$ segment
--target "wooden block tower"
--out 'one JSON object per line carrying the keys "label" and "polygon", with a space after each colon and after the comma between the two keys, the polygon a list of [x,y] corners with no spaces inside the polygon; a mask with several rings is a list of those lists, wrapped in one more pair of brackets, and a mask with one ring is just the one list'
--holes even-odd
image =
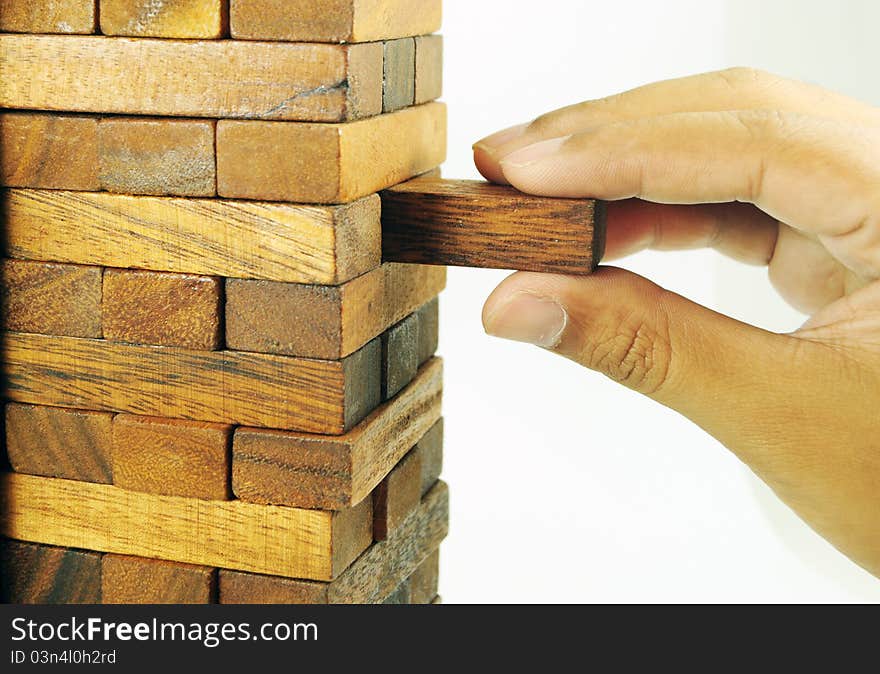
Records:
{"label": "wooden block tower", "polygon": [[1,476],[2,601],[17,603],[429,603],[437,600],[438,546],[447,533],[448,495],[442,481],[441,361],[434,357],[438,332],[437,297],[445,283],[445,268],[383,262],[379,191],[435,169],[444,161],[446,120],[441,94],[440,0],[0,0],[0,180],[3,186],[2,345],[6,467]]}

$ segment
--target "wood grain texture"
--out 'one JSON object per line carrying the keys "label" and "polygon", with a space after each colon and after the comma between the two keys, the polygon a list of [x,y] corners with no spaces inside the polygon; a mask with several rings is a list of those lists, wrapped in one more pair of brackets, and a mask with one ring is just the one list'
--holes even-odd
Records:
{"label": "wood grain texture", "polygon": [[445,483],[439,483],[426,496],[418,507],[391,538],[373,545],[332,583],[319,583],[223,570],[219,574],[219,603],[232,604],[361,604],[380,603],[392,594],[402,581],[416,571],[436,550],[448,532],[448,489]]}
{"label": "wood grain texture", "polygon": [[214,603],[217,595],[217,572],[215,568],[126,555],[104,554],[102,561],[102,603],[124,605],[155,604],[180,604],[193,605]]}
{"label": "wood grain texture", "polygon": [[[185,41],[143,38],[136,39],[94,36],[0,35],[0,62],[4,62],[4,76],[0,81],[0,107],[84,112],[183,117],[297,120],[332,122],[362,118],[382,112],[382,44],[350,45],[261,43],[230,40]],[[144,63],[162,67],[143,67]]]}
{"label": "wood grain texture", "polygon": [[440,417],[418,442],[414,450],[418,456],[421,469],[421,492],[422,496],[428,492],[438,480],[442,472],[443,462],[443,443],[444,421]]}
{"label": "wood grain texture", "polygon": [[380,393],[380,346],[377,340],[343,361],[326,361],[232,352],[200,352],[169,347],[135,346],[104,341],[14,333],[6,333],[3,354],[8,399],[18,402],[253,426],[301,430],[314,433],[340,434],[351,428],[378,405]]}
{"label": "wood grain texture", "polygon": [[399,584],[397,588],[380,603],[387,605],[407,605],[411,604],[411,586],[410,579],[408,578]]}
{"label": "wood grain texture", "polygon": [[439,35],[423,35],[415,38],[415,80],[414,103],[420,104],[440,98],[443,92],[443,38]]}
{"label": "wood grain texture", "polygon": [[417,508],[421,499],[421,455],[416,449],[408,453],[382,481],[372,493],[374,518],[373,527],[374,540],[379,541],[385,540],[402,525],[411,512]]}
{"label": "wood grain texture", "polygon": [[108,484],[112,482],[112,414],[99,412],[9,403],[5,407],[5,430],[6,448],[12,469],[20,473]]}
{"label": "wood grain texture", "polygon": [[385,265],[337,287],[278,283],[268,281],[226,280],[226,345],[232,350],[334,359],[344,357],[360,348],[441,292],[445,286],[445,270],[426,266],[406,265]]}
{"label": "wood grain texture", "polygon": [[104,274],[102,310],[104,338],[109,340],[152,345],[176,346],[197,350],[217,350],[222,344],[223,285],[221,280],[213,277],[122,269],[107,269]]}
{"label": "wood grain texture", "polygon": [[[72,115],[57,115],[22,112],[0,112],[0,184],[12,187],[27,187],[94,191],[100,189],[98,154],[98,119]],[[4,73],[4,78],[0,79],[0,89],[9,78]],[[4,61],[0,50],[0,62]],[[9,65],[4,63],[4,71]]]}
{"label": "wood grain texture", "polygon": [[419,179],[389,189],[382,194],[383,260],[401,262],[499,268],[565,274],[589,274],[596,268],[604,250],[604,209],[599,201],[535,197],[521,193],[512,188],[475,181]]}
{"label": "wood grain texture", "polygon": [[383,112],[392,112],[413,105],[415,97],[416,65],[415,42],[413,38],[408,37],[384,42],[384,75],[383,98]]}
{"label": "wood grain texture", "polygon": [[425,172],[443,162],[446,154],[446,107],[440,103],[428,103],[385,115],[340,125],[222,120],[217,125],[217,151],[218,193],[223,197],[313,203],[345,203],[373,193]]}
{"label": "wood grain texture", "polygon": [[350,432],[337,438],[307,434],[240,428],[236,430],[233,442],[233,491],[240,499],[253,502],[295,505],[299,507],[339,510],[363,501],[381,481],[431,427],[440,416],[442,380],[442,363],[434,359],[424,366],[412,384],[393,400],[378,409]]}
{"label": "wood grain texture", "polygon": [[382,400],[387,401],[394,397],[413,380],[417,373],[420,364],[419,359],[419,324],[418,315],[414,313],[390,328],[382,336]]}
{"label": "wood grain texture", "polygon": [[0,477],[0,533],[18,540],[248,571],[323,581],[333,580],[370,544],[372,523],[370,503],[342,513],[256,505],[233,501],[224,502],[136,493],[111,486],[8,473]]}
{"label": "wood grain texture", "polygon": [[410,594],[410,601],[414,604],[431,604],[438,593],[439,583],[439,566],[440,556],[438,548],[424,561],[420,564],[416,570],[409,578]]}
{"label": "wood grain texture", "polygon": [[216,191],[216,178],[214,144],[215,122],[206,120],[111,118],[101,121],[98,128],[99,138],[100,183],[103,190],[125,194],[188,196],[213,196]]}
{"label": "wood grain texture", "polygon": [[28,604],[51,605],[74,604],[101,604],[101,555],[97,553],[29,543],[11,540],[0,540],[0,604]]}
{"label": "wood grain texture", "polygon": [[435,298],[422,306],[417,312],[419,324],[419,335],[418,358],[419,365],[421,365],[432,357],[437,351],[439,344],[439,298]]}
{"label": "wood grain texture", "polygon": [[106,35],[141,37],[153,37],[187,39],[214,39],[223,37],[228,29],[228,0],[100,0],[100,24],[101,32]]}
{"label": "wood grain texture", "polygon": [[441,0],[231,0],[231,30],[233,38],[247,40],[271,40],[321,42],[366,42],[431,33],[439,29],[441,22]]}
{"label": "wood grain texture", "polygon": [[20,260],[2,259],[0,263],[0,325],[3,330],[82,337],[102,337],[101,303],[102,271],[100,267],[47,263]]}
{"label": "wood grain texture", "polygon": [[88,34],[94,33],[96,29],[96,0],[0,0],[0,31],[7,32],[35,33]]}
{"label": "wood grain texture", "polygon": [[112,452],[113,484],[124,489],[162,495],[179,496],[221,501],[230,499],[231,456],[232,425],[187,421],[119,414],[114,418]]}
{"label": "wood grain texture", "polygon": [[143,197],[96,193],[12,189],[4,194],[6,253],[14,257],[238,278],[253,278],[298,283],[338,285],[378,267],[381,259],[380,199],[376,194],[343,206],[303,206],[287,204],[198,199]]}

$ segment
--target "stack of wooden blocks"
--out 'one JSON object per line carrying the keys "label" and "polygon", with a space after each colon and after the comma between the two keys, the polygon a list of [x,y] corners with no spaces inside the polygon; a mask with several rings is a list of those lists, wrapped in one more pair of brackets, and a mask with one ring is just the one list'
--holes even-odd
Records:
{"label": "stack of wooden blocks", "polygon": [[445,285],[445,268],[382,263],[379,191],[434,169],[445,159],[445,106],[436,102],[441,90],[440,0],[0,0],[0,176],[3,186],[2,327],[7,467],[2,477],[2,600],[17,603],[429,603],[437,600],[438,547],[447,532],[448,488],[438,479],[442,460],[441,364],[434,356],[438,335],[437,296]]}

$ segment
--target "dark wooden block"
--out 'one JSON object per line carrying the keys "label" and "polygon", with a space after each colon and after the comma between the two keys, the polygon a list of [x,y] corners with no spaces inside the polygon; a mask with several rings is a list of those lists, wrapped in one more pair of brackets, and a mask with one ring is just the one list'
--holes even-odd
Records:
{"label": "dark wooden block", "polygon": [[374,540],[379,541],[387,539],[404,522],[411,512],[417,508],[421,499],[421,474],[422,470],[420,452],[416,449],[410,451],[378,486],[373,493],[373,503],[374,523],[373,530]]}
{"label": "dark wooden block", "polygon": [[412,314],[402,321],[385,332],[382,336],[382,397],[384,402],[394,397],[414,379],[420,364],[419,355],[419,318],[416,314]]}
{"label": "dark wooden block", "polygon": [[430,604],[437,595],[439,584],[439,549],[433,552],[418,568],[409,578],[410,592],[410,599],[412,604]]}
{"label": "dark wooden block", "polygon": [[417,444],[414,450],[419,454],[421,469],[421,490],[423,495],[429,491],[438,480],[442,472],[443,452],[443,420],[441,417],[425,434]]}
{"label": "dark wooden block", "polygon": [[419,366],[435,355],[439,345],[439,298],[435,298],[424,305],[416,312],[419,320],[419,339],[418,356]]}
{"label": "dark wooden block", "polygon": [[101,557],[100,553],[0,539],[0,603],[13,604],[101,604]]}
{"label": "dark wooden block", "polygon": [[411,600],[411,587],[410,580],[406,579],[387,597],[382,602],[383,604],[390,605],[407,605],[413,603]]}
{"label": "dark wooden block", "polygon": [[107,604],[208,604],[216,602],[217,586],[217,574],[214,568],[147,558],[105,553],[102,562],[102,603]]}

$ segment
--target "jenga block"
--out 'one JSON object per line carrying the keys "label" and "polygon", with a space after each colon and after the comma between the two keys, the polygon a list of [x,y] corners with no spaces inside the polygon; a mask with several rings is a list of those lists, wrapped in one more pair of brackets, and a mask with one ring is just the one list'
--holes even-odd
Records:
{"label": "jenga block", "polygon": [[0,322],[4,330],[81,337],[102,337],[102,324],[100,308],[102,281],[102,268],[96,267],[4,259],[0,263]]}
{"label": "jenga block", "polygon": [[589,274],[596,268],[604,249],[604,209],[601,203],[589,200],[549,198],[526,195],[510,187],[475,181],[418,179],[390,188],[382,194],[383,260],[401,262],[499,268],[565,274]]}
{"label": "jenga block", "polygon": [[421,498],[421,459],[418,451],[410,451],[376,488],[373,492],[374,532],[374,540],[379,541],[387,539],[419,505]]}
{"label": "jenga block", "polygon": [[433,605],[442,605],[443,603],[442,599],[440,595],[437,595],[430,603]]}
{"label": "jenga block", "polygon": [[316,203],[345,203],[375,192],[427,171],[443,162],[446,152],[445,132],[446,110],[442,103],[431,103],[368,119],[340,125],[221,120],[217,127],[217,151],[218,193],[223,197]]}
{"label": "jenga block", "polygon": [[415,81],[414,104],[420,104],[440,98],[443,90],[443,38],[439,35],[423,35],[415,38]]}
{"label": "jenga block", "polygon": [[410,37],[389,41],[384,44],[384,71],[383,112],[392,112],[413,105],[415,96],[416,64],[414,39]]}
{"label": "jenga block", "polygon": [[154,37],[188,39],[211,39],[223,37],[227,29],[227,0],[158,0],[100,0],[100,27],[103,34],[110,35],[138,37]]}
{"label": "jenga block", "polygon": [[270,40],[322,42],[366,42],[431,33],[439,29],[441,22],[441,0],[306,0],[231,0],[231,30],[233,38],[248,40]]}
{"label": "jenga block", "polygon": [[413,380],[418,370],[420,364],[418,359],[419,339],[419,323],[417,314],[412,314],[405,319],[385,332],[382,336],[382,400],[386,401],[392,398]]}
{"label": "jenga block", "polygon": [[111,458],[112,442],[112,414],[108,413],[8,403],[5,408],[6,446],[11,466],[16,472],[42,476],[109,484],[113,479]]}
{"label": "jenga block", "polygon": [[442,472],[443,458],[443,420],[441,417],[425,434],[418,442],[415,448],[420,460],[421,472],[421,491],[422,495],[428,492],[438,480]]}
{"label": "jenga block", "polygon": [[381,350],[378,339],[342,361],[326,361],[232,352],[199,352],[169,347],[137,346],[104,341],[14,333],[6,333],[3,354],[8,398],[17,402],[108,411],[271,428],[295,429],[313,433],[340,434],[351,428],[378,404],[380,393],[379,375]]}
{"label": "jenga block", "polygon": [[382,107],[383,48],[380,43],[357,45],[261,43],[230,40],[186,41],[143,38],[129,39],[95,36],[0,35],[0,61],[4,66],[4,75],[0,82],[0,107],[156,116],[296,120],[322,122],[337,122],[380,114]]}
{"label": "jenga block", "polygon": [[438,548],[448,531],[448,487],[443,483],[438,483],[392,537],[385,541],[374,544],[332,583],[313,583],[297,580],[223,570],[219,574],[219,594],[220,604],[357,604],[378,603],[384,600]]}
{"label": "jenga block", "polygon": [[102,603],[127,605],[148,604],[185,604],[190,605],[214,603],[217,592],[217,574],[214,568],[125,555],[105,554],[102,560]]}
{"label": "jenga block", "polygon": [[3,539],[0,543],[0,604],[96,604],[101,602],[101,555],[96,553]]}
{"label": "jenga block", "polygon": [[412,603],[411,598],[411,586],[410,581],[408,578],[403,581],[398,586],[389,596],[384,599],[381,603],[387,605],[407,605]]}
{"label": "jenga block", "polygon": [[198,350],[216,350],[222,345],[221,325],[222,307],[222,280],[212,277],[121,269],[107,269],[104,274],[103,307],[103,327],[105,339],[140,344],[176,346]]}
{"label": "jenga block", "polygon": [[113,486],[8,473],[0,476],[0,534],[19,540],[195,564],[322,581],[334,580],[370,543],[372,530],[370,501],[339,513],[249,504],[235,501],[213,501],[130,492]]}
{"label": "jenga block", "polygon": [[166,419],[120,414],[113,419],[113,484],[124,489],[162,495],[191,497],[212,500],[228,500],[231,496],[229,485],[231,472],[230,455],[232,429],[231,425]]}
{"label": "jenga block", "polygon": [[102,120],[99,127],[100,183],[104,190],[127,194],[194,196],[214,196],[216,187],[216,177],[214,153],[214,121],[188,120],[113,118]]}
{"label": "jenga block", "polygon": [[[98,119],[78,116],[19,112],[0,113],[0,183],[6,186],[95,191],[101,189],[98,174]],[[11,66],[5,61],[0,47],[0,61],[6,70]],[[9,76],[5,74],[0,80],[0,89],[8,82]]]}
{"label": "jenga block", "polygon": [[300,206],[288,204],[198,199],[139,197],[99,193],[22,190],[8,190],[5,196],[5,244],[9,254],[17,257],[238,278],[258,278],[297,283],[339,284],[379,267],[381,255],[381,230],[379,216],[379,196],[373,195],[343,206]]}
{"label": "jenga block", "polygon": [[347,356],[434,297],[445,287],[445,270],[416,265],[386,265],[338,287],[317,286],[246,280],[226,280],[226,345],[233,350],[335,359]]}
{"label": "jenga block", "polygon": [[422,306],[417,312],[419,323],[419,336],[418,357],[419,365],[423,364],[435,354],[438,348],[439,342],[439,299],[435,298]]}
{"label": "jenga block", "polygon": [[410,599],[412,604],[431,604],[437,595],[439,584],[439,549],[433,552],[425,561],[421,563],[414,573],[409,577],[410,591]]}
{"label": "jenga block", "polygon": [[96,31],[96,0],[0,0],[0,32],[80,34],[90,34]]}
{"label": "jenga block", "polygon": [[301,507],[337,510],[360,502],[369,494],[440,417],[442,363],[435,359],[424,366],[412,384],[394,399],[377,410],[349,433],[337,438],[298,433],[242,428],[236,430],[233,443],[233,492],[241,499],[254,502],[295,505]]}

